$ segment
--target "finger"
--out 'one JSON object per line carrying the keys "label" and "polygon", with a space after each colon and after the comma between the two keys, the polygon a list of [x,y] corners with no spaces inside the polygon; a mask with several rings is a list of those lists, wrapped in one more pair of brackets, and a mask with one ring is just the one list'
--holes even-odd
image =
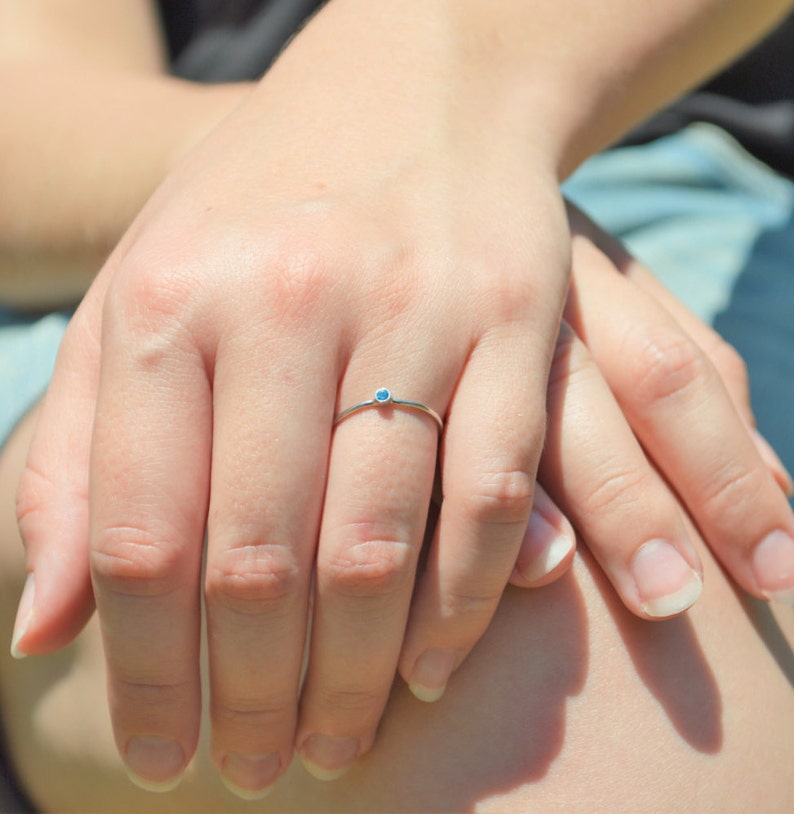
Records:
{"label": "finger", "polygon": [[[303,694],[297,748],[309,772],[322,779],[336,778],[370,748],[392,685],[406,625],[417,562],[430,502],[439,432],[434,419],[426,413],[398,405],[370,406],[346,418],[335,427],[317,562],[315,599],[309,667]],[[400,369],[398,353],[373,359],[352,360],[340,396],[344,407],[372,396],[372,370]],[[427,370],[403,371],[392,392],[395,397],[433,405],[444,404],[443,382],[428,374]]]}
{"label": "finger", "polygon": [[632,257],[625,267],[625,274],[658,301],[701,349],[717,371],[737,411],[744,422],[757,451],[787,497],[794,497],[794,480],[770,445],[757,430],[750,400],[749,380],[746,366],[739,353],[714,330],[695,315],[643,266]]}
{"label": "finger", "polygon": [[668,618],[688,608],[698,598],[702,587],[700,562],[686,532],[677,505],[665,484],[651,467],[588,350],[566,324],[562,325],[548,387],[549,427],[539,473],[543,483],[583,537],[629,610],[647,619]]}
{"label": "finger", "polygon": [[91,461],[91,567],[107,663],[109,703],[116,741],[131,778],[143,787],[162,791],[177,783],[196,746],[200,716],[199,649],[200,623],[200,568],[207,501],[211,434],[211,398],[204,358],[183,327],[197,281],[156,273],[163,270],[147,266],[142,269],[128,267],[108,294],[103,323],[103,355]]}
{"label": "finger", "polygon": [[[575,329],[583,337],[641,442],[680,494],[705,537],[730,573],[744,588],[755,595],[788,601],[794,588],[794,514],[762,460],[715,369],[693,341],[683,333],[671,316],[629,280],[615,272],[608,259],[586,240],[576,240],[574,250],[581,273],[574,272],[574,297],[570,313]],[[621,302],[622,320],[605,320],[597,316]],[[587,307],[575,307],[577,298]]]}
{"label": "finger", "polygon": [[536,484],[533,496],[533,508],[509,582],[518,587],[542,587],[558,579],[568,568],[572,562],[576,544],[575,532],[570,522],[552,500],[540,484]]}
{"label": "finger", "polygon": [[72,319],[63,338],[53,376],[39,413],[25,468],[17,492],[17,517],[26,552],[28,577],[15,628],[12,650],[16,656],[48,653],[65,646],[78,634],[95,609],[88,563],[88,478],[91,437],[99,372],[99,334],[106,275],[95,283]]}
{"label": "finger", "polygon": [[424,701],[440,698],[452,672],[457,668],[486,629],[515,565],[531,512],[537,462],[542,448],[545,413],[543,398],[548,353],[541,330],[519,320],[486,333],[471,354],[454,396],[444,437],[442,469],[443,501],[433,544],[416,594],[399,668],[414,693]]}
{"label": "finger", "polygon": [[645,266],[634,257],[615,239],[600,229],[581,212],[569,204],[569,210],[574,231],[585,236],[604,253],[619,271],[645,291],[672,316],[678,324],[695,342],[717,370],[739,414],[744,421],[760,455],[787,496],[794,496],[794,481],[775,452],[755,428],[755,421],[750,402],[750,392],[746,367],[740,355],[714,330],[694,314],[657,279]]}
{"label": "finger", "polygon": [[[215,406],[211,500],[209,513],[206,587],[211,689],[212,755],[229,789],[245,799],[261,798],[291,762],[297,721],[298,694],[307,625],[310,580],[322,502],[337,381],[332,360],[319,353],[308,360],[304,351],[306,337],[262,333],[260,329],[245,331],[225,341],[214,372]],[[317,348],[332,347],[330,342],[317,342]]]}

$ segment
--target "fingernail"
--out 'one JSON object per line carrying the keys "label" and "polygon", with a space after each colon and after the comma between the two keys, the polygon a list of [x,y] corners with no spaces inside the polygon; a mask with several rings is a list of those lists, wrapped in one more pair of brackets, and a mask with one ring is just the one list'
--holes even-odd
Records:
{"label": "fingernail", "polygon": [[777,530],[767,535],[757,546],[752,557],[753,568],[756,578],[761,589],[769,600],[794,606],[794,539],[785,532]]}
{"label": "fingernail", "polygon": [[186,762],[184,752],[178,743],[170,739],[158,736],[136,736],[128,742],[125,755],[127,774],[134,784],[148,791],[159,792],[171,791],[178,786],[181,781]]}
{"label": "fingernail", "polygon": [[527,528],[520,555],[519,571],[522,577],[529,582],[535,582],[553,571],[571,552],[575,547],[575,539],[572,532],[566,533],[553,525],[538,511],[533,510]]}
{"label": "fingernail", "polygon": [[750,433],[755,443],[757,449],[766,466],[770,470],[783,491],[789,498],[794,496],[794,481],[782,462],[774,450],[764,437],[754,428],[750,428]]}
{"label": "fingernail", "polygon": [[19,644],[21,640],[27,632],[32,615],[35,592],[35,578],[33,573],[29,573],[26,580],[20,600],[15,622],[11,646],[11,655],[18,660],[24,658],[28,655],[20,649]]}
{"label": "fingernail", "polygon": [[679,613],[690,607],[698,598],[702,590],[702,580],[672,544],[662,539],[654,539],[643,544],[635,554],[631,565],[631,569],[639,595],[642,609],[647,615],[656,618],[665,618]]}
{"label": "fingernail", "polygon": [[250,800],[262,799],[269,794],[281,768],[281,759],[278,753],[260,755],[250,754],[231,753],[226,755],[222,762],[221,773],[221,778],[224,784],[232,793],[243,799]]}
{"label": "fingernail", "polygon": [[345,774],[357,757],[359,745],[358,740],[350,738],[339,738],[316,734],[312,734],[306,739],[300,752],[300,756],[306,770],[317,779],[325,781],[335,780]]}
{"label": "fingernail", "polygon": [[438,700],[443,696],[450,676],[456,664],[457,655],[454,650],[435,649],[426,652],[419,657],[415,664],[408,684],[411,691],[419,700],[430,703]]}

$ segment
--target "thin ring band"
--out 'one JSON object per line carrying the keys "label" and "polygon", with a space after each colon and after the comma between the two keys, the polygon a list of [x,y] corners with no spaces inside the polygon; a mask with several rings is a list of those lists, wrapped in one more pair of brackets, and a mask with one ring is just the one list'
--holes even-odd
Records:
{"label": "thin ring band", "polygon": [[373,407],[395,406],[419,411],[432,417],[438,426],[439,431],[443,431],[444,422],[437,412],[425,404],[410,400],[395,398],[387,388],[379,388],[376,392],[374,398],[355,404],[339,413],[334,420],[334,427],[350,416],[359,411]]}

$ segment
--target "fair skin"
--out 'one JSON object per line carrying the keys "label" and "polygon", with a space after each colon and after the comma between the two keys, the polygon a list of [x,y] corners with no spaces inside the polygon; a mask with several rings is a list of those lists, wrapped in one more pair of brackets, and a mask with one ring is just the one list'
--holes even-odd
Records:
{"label": "fair skin", "polygon": [[[208,531],[206,578],[214,760],[231,782],[253,793],[271,783],[289,764],[293,742],[316,774],[335,775],[371,747],[396,666],[419,694],[437,695],[487,626],[520,553],[533,502],[533,483],[543,438],[545,384],[567,285],[569,232],[557,186],[559,176],[641,114],[636,98],[651,106],[713,66],[780,14],[783,3],[749,14],[741,4],[668,3],[661,14],[616,8],[632,46],[601,60],[603,71],[571,75],[567,49],[598,40],[602,21],[570,12],[564,33],[531,4],[505,4],[505,18],[483,20],[481,3],[383,5],[373,19],[370,4],[336,0],[312,22],[260,85],[176,168],[142,212],[88,293],[70,329],[33,444],[20,496],[20,514],[36,588],[20,618],[15,644],[20,652],[45,652],[71,638],[93,609],[86,552],[90,535],[93,588],[103,623],[116,741],[132,772],[146,784],[170,784],[195,750],[199,703],[199,589],[202,539]],[[794,527],[790,510],[701,351],[679,341],[676,370],[658,364],[664,344],[652,335],[639,358],[651,372],[636,395],[628,385],[622,398],[644,444],[656,437],[664,475],[682,485],[690,510],[740,584],[760,596],[791,589],[762,554]],[[549,464],[547,487],[582,530],[625,604],[643,617],[669,616],[699,592],[700,562],[675,504],[624,426],[618,454],[592,476],[562,477],[571,465],[583,473],[582,454],[560,442],[558,463]],[[434,473],[437,437],[433,424],[405,411],[363,413],[331,432],[334,411],[370,396],[379,371],[400,371],[391,388],[426,402],[447,418],[442,450],[443,507],[428,564],[411,605],[412,585]],[[718,416],[730,443],[715,444],[709,431],[671,444],[659,434],[687,406],[693,413],[706,396],[725,407]],[[316,561],[317,577],[309,672],[297,707],[311,571]],[[582,93],[563,106],[557,81]],[[527,123],[521,114],[529,101],[539,116]],[[579,508],[600,504],[597,521]],[[619,99],[609,91],[628,76]]]}
{"label": "fair skin", "polygon": [[[295,763],[267,798],[250,804],[231,796],[214,775],[206,738],[179,788],[166,795],[150,795],[128,783],[116,757],[109,715],[98,699],[104,692],[103,647],[95,619],[72,646],[54,655],[12,664],[7,653],[0,663],[0,696],[8,741],[23,786],[41,811],[163,812],[363,812],[428,811],[567,812],[617,811],[781,812],[794,806],[794,743],[789,735],[794,714],[793,610],[746,599],[730,583],[691,527],[709,589],[686,617],[655,625],[641,623],[620,605],[599,568],[583,550],[569,575],[541,592],[506,592],[493,622],[441,700],[431,708],[415,700],[400,683],[393,688],[379,732],[378,745],[347,776],[330,785],[314,781]],[[29,417],[0,455],[0,635],[9,636],[25,566],[14,523],[13,488],[23,467],[36,416]],[[579,374],[567,376],[563,362],[553,378],[565,388],[564,405],[581,415],[594,397],[595,365],[576,341],[565,354]],[[574,243],[575,270],[586,266],[598,284],[576,291],[582,313],[587,313],[591,294],[615,271],[591,241],[579,236]],[[624,306],[638,306],[656,296],[654,283],[636,263],[623,264]],[[677,321],[687,322],[718,359],[723,347],[679,305],[667,299]],[[726,365],[726,385],[740,397],[745,381]],[[557,436],[559,414],[552,406],[550,433]],[[594,414],[598,431],[616,429]]]}

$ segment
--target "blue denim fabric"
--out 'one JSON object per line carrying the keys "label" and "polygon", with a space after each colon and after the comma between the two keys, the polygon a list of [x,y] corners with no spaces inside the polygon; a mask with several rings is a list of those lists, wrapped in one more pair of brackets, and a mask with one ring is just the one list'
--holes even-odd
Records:
{"label": "blue denim fabric", "polygon": [[647,145],[613,150],[589,160],[565,185],[566,194],[609,232],[620,238],[675,294],[734,345],[748,364],[753,405],[760,431],[770,441],[790,471],[794,471],[794,280],[794,184],[757,161],[721,130],[708,125],[694,125],[681,132]]}

